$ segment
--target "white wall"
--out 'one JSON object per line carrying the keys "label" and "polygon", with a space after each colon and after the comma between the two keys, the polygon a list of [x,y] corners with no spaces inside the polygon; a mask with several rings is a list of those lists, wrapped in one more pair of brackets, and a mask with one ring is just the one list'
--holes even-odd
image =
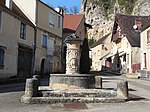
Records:
{"label": "white wall", "polygon": [[147,61],[146,59],[147,63],[147,69],[150,69],[150,44],[147,44],[147,31],[150,30],[150,27],[145,30],[146,31],[141,32],[141,53],[140,51],[141,57],[140,55],[141,61],[141,67],[142,71],[145,65],[144,62],[144,53],[146,53],[146,57]]}
{"label": "white wall", "polygon": [[32,22],[34,25],[35,23],[36,18],[35,20],[36,16],[35,18],[36,15],[36,0],[13,0],[14,2],[21,10]]}

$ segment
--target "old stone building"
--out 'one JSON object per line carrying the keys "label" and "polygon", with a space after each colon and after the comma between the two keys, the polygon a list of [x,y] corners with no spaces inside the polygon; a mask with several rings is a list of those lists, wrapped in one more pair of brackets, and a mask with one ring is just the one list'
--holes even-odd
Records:
{"label": "old stone building", "polygon": [[110,68],[111,64],[111,58],[108,58],[110,55],[112,43],[111,42],[111,35],[110,33],[105,36],[101,38],[96,42],[92,45],[90,47],[90,57],[92,61],[91,70],[99,70],[97,71],[103,70],[107,70],[105,69]]}
{"label": "old stone building", "polygon": [[147,24],[145,28],[142,29],[140,34],[141,38],[141,70],[143,70],[150,71],[150,57],[149,59],[150,55],[150,16],[149,18],[149,22],[145,23]]}
{"label": "old stone building", "polygon": [[7,0],[1,0],[0,3],[0,79],[3,78],[18,77],[23,78],[27,77],[31,77],[33,70],[32,72],[33,64],[33,56],[34,46],[33,48],[34,42],[34,26],[32,23],[27,17],[19,8],[14,2]]}
{"label": "old stone building", "polygon": [[[62,33],[63,14],[62,10],[57,11],[52,8],[46,4],[39,0],[14,0],[14,1],[20,8],[25,14],[32,22],[36,27],[35,32],[35,42],[36,40],[35,46],[34,65],[34,70],[36,74],[42,74],[54,72],[60,72],[61,68],[61,51]],[[22,5],[23,4],[25,5]]]}
{"label": "old stone building", "polygon": [[141,68],[140,51],[141,46],[140,43],[140,33],[141,29],[145,27],[146,24],[145,23],[149,22],[149,16],[131,16],[119,14],[116,14],[113,28],[112,39],[112,49],[111,53],[112,61],[112,70],[121,71],[126,73],[127,72],[132,73],[138,72]]}

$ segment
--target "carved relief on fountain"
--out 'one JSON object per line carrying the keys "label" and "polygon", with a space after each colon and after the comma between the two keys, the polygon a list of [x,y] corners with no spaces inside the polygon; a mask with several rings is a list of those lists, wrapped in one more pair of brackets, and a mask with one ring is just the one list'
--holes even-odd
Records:
{"label": "carved relief on fountain", "polygon": [[79,50],[77,49],[68,49],[68,56],[67,54],[68,58],[67,56],[68,63],[67,61],[68,69],[69,67],[71,71],[78,71],[79,67],[79,58],[80,58],[79,54]]}
{"label": "carved relief on fountain", "polygon": [[72,74],[79,73],[79,68],[80,64],[79,66],[80,58],[80,45],[82,41],[82,40],[78,38],[77,39],[75,35],[71,35],[72,38],[68,38],[68,40],[66,40],[67,49],[66,58],[66,74]]}

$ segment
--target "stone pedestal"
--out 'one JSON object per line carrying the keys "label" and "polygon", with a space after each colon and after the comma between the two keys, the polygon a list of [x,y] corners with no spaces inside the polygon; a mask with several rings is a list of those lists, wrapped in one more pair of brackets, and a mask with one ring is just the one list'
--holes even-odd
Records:
{"label": "stone pedestal", "polygon": [[102,88],[102,77],[98,76],[96,76],[95,79],[95,88],[100,89]]}
{"label": "stone pedestal", "polygon": [[[55,86],[55,89],[70,89],[71,87],[71,90],[73,86],[74,87],[77,89],[84,88],[88,89],[86,88],[95,88],[95,77],[94,75],[86,74],[51,74],[50,77],[51,75],[50,80],[50,87],[52,87],[53,89],[54,85],[56,85],[60,86],[58,87]],[[63,87],[60,87],[61,85]]]}
{"label": "stone pedestal", "polygon": [[83,39],[81,39],[74,34],[73,34],[69,36],[68,36],[65,41],[66,45],[67,45],[66,60],[66,74],[51,74],[50,77],[50,87],[55,88],[61,89],[61,85],[62,87],[62,89],[66,88],[70,89],[71,87],[78,88],[95,88],[95,76],[93,75],[85,74],[81,74],[79,73],[80,61],[80,47],[82,40]]}
{"label": "stone pedestal", "polygon": [[119,81],[117,84],[117,97],[120,98],[127,99],[128,97],[128,82],[126,81]]}
{"label": "stone pedestal", "polygon": [[80,45],[82,40],[78,38],[72,37],[74,38],[68,38],[66,41],[67,48],[66,59],[66,74],[74,74],[79,73],[79,68],[80,64],[79,66],[80,62]]}
{"label": "stone pedestal", "polygon": [[25,96],[28,97],[34,97],[38,95],[38,80],[34,78],[30,78],[32,79],[27,79],[26,81],[25,92]]}

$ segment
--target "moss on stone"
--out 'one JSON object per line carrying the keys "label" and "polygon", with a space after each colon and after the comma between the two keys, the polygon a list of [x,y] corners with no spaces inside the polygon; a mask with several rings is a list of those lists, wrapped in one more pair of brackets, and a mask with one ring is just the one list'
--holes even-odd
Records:
{"label": "moss on stone", "polygon": [[104,0],[91,0],[91,2],[99,5],[104,9],[104,15],[108,20],[109,18],[109,14],[114,13],[112,12],[114,8],[114,5],[118,2],[120,10],[126,9],[125,10],[125,12],[123,13],[130,14],[131,14],[133,10],[135,3],[137,0],[106,0],[108,1]]}

